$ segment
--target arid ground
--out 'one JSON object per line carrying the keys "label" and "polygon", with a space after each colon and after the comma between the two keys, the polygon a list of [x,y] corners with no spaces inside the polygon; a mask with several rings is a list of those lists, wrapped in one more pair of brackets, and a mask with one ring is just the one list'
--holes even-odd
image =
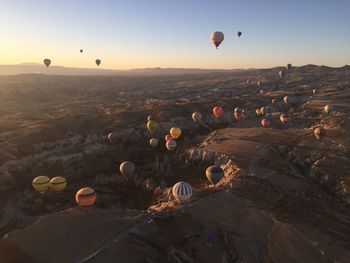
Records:
{"label": "arid ground", "polygon": [[[350,67],[332,68],[321,66],[307,65],[290,69],[283,80],[278,75],[280,68],[165,75],[71,76],[29,74],[0,77],[0,232],[3,237],[0,243],[0,263],[26,263],[131,262],[217,263],[240,262],[350,262]],[[32,179],[40,175],[65,177],[68,182],[67,190],[59,194],[49,191],[41,195],[32,188]],[[186,181],[192,185],[194,191],[191,201],[181,207],[171,194],[171,186],[178,181]],[[97,191],[97,200],[93,208],[83,209],[77,206],[74,197],[77,189],[88,185]],[[164,137],[172,126],[181,127],[182,133],[175,152],[167,152]],[[214,164],[221,165],[226,174],[217,186],[211,186],[205,175],[206,168]],[[149,146],[150,133],[145,126],[148,114],[156,116],[160,126],[155,136],[160,140],[156,149]],[[119,164],[126,160],[133,161],[137,167],[133,180],[126,181],[119,171]],[[261,117],[256,115],[256,108],[270,106],[271,126],[267,128],[260,126]],[[212,109],[216,104],[222,106],[226,112],[219,121],[212,115]],[[195,110],[203,114],[203,124],[197,125],[190,117]],[[245,118],[235,119],[232,114],[235,106],[245,110]],[[118,134],[118,141],[111,145],[106,135],[113,131]],[[322,125],[324,132],[318,140],[314,134],[314,128]],[[280,123],[279,115],[286,112],[290,118],[287,123]],[[257,80],[263,80],[265,95],[260,95]],[[322,108],[328,103],[334,106],[333,112],[325,113]],[[289,96],[290,103],[286,104],[282,99]],[[209,235],[213,242],[208,246]],[[272,98],[278,99],[272,106]]]}

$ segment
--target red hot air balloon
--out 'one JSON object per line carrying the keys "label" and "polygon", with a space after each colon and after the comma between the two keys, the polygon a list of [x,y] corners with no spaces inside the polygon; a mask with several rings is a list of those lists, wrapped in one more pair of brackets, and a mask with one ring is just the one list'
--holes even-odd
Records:
{"label": "red hot air balloon", "polygon": [[216,118],[220,118],[222,116],[224,112],[223,108],[219,106],[215,106],[213,109],[213,113]]}
{"label": "red hot air balloon", "polygon": [[173,137],[169,134],[168,133],[165,137],[165,141],[173,140]]}
{"label": "red hot air balloon", "polygon": [[271,121],[269,119],[265,118],[261,120],[261,125],[264,127],[269,127],[271,125]]}

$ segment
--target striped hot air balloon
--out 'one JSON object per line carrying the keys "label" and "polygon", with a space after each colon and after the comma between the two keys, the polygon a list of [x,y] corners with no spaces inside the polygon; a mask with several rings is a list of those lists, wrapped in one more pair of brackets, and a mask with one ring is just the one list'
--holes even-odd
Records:
{"label": "striped hot air balloon", "polygon": [[81,188],[76,194],[75,199],[79,206],[84,207],[89,207],[93,205],[95,203],[96,199],[96,194],[95,190],[89,187],[83,187],[85,188]]}
{"label": "striped hot air balloon", "polygon": [[52,178],[50,181],[50,187],[54,192],[59,193],[63,191],[66,187],[67,186],[67,182],[65,178],[60,176],[59,176]]}
{"label": "striped hot air balloon", "polygon": [[182,181],[177,183],[172,187],[172,193],[178,202],[182,204],[190,199],[192,195],[192,188],[190,184]]}
{"label": "striped hot air balloon", "polygon": [[36,191],[40,193],[44,193],[49,188],[50,184],[50,178],[46,176],[39,176],[33,179],[35,180],[32,181],[32,185]]}

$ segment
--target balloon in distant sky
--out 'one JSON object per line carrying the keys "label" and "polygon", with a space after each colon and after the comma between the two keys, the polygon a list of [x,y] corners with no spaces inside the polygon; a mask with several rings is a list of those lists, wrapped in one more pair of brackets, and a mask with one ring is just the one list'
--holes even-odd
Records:
{"label": "balloon in distant sky", "polygon": [[318,92],[316,91],[318,90],[314,89],[312,91],[314,95]]}
{"label": "balloon in distant sky", "polygon": [[32,181],[32,185],[36,191],[40,192],[38,193],[43,193],[49,188],[50,184],[50,179],[46,176],[39,176],[33,179],[35,180]]}
{"label": "balloon in distant sky", "polygon": [[213,113],[216,118],[220,118],[224,113],[224,112],[223,108],[219,106],[215,106],[212,111],[213,111]]}
{"label": "balloon in distant sky", "polygon": [[83,49],[80,49],[80,53],[83,53]]}
{"label": "balloon in distant sky", "polygon": [[221,44],[224,39],[224,34],[222,32],[218,31],[214,32],[212,32],[210,38],[212,42],[216,47],[217,49],[220,44]]}
{"label": "balloon in distant sky", "polygon": [[242,34],[242,32],[240,31],[237,32],[238,37],[240,37]]}
{"label": "balloon in distant sky", "polygon": [[186,182],[177,182],[172,188],[172,193],[176,200],[182,204],[182,203],[187,201],[191,198],[192,194],[192,188],[190,184]]}
{"label": "balloon in distant sky", "polygon": [[280,115],[280,120],[282,124],[283,122],[283,124],[288,122],[289,118],[287,114],[283,113]]}
{"label": "balloon in distant sky", "polygon": [[174,127],[170,129],[170,133],[171,135],[174,139],[178,139],[180,137],[181,133],[182,132],[180,128],[176,127]]}
{"label": "balloon in distant sky", "polygon": [[43,60],[43,63],[47,66],[45,67],[49,67],[51,63],[51,60],[47,58]]}
{"label": "balloon in distant sky", "polygon": [[271,101],[272,104],[275,105],[277,104],[277,99],[273,98]]}
{"label": "balloon in distant sky", "polygon": [[101,63],[101,60],[100,59],[96,59],[96,61],[95,61],[98,67]]}
{"label": "balloon in distant sky", "polygon": [[286,67],[287,70],[289,70],[293,67],[292,66],[291,64],[287,64]]}

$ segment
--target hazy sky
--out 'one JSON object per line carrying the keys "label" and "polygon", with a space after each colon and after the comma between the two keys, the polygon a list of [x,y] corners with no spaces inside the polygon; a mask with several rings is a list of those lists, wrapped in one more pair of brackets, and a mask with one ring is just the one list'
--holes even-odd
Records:
{"label": "hazy sky", "polygon": [[[177,67],[216,68],[234,68],[267,67],[291,63],[295,65],[312,64],[339,66],[350,64],[350,0],[192,0],[0,0],[0,64],[16,64],[24,62],[41,62],[45,57],[52,58],[52,65],[59,65],[71,67],[94,67],[95,58],[101,58],[102,62],[101,67],[106,68]],[[211,31],[222,31],[226,38],[217,51],[209,39]],[[239,29],[244,34],[238,39],[236,34]],[[84,54],[79,53],[80,48],[84,49]]]}

